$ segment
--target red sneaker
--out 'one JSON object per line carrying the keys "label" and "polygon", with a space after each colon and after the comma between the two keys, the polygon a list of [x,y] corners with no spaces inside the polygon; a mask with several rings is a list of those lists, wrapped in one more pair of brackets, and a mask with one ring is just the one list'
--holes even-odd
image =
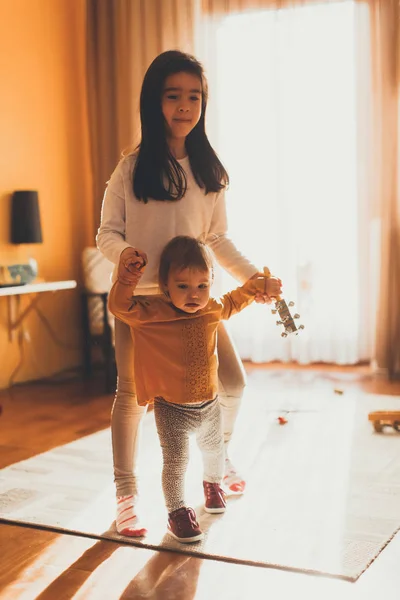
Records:
{"label": "red sneaker", "polygon": [[199,526],[195,512],[192,508],[183,507],[169,513],[168,526],[169,533],[176,539],[183,543],[189,543],[196,542],[203,539],[204,535]]}
{"label": "red sneaker", "polygon": [[203,481],[204,494],[205,498],[205,503],[204,507],[206,512],[211,513],[221,513],[225,512],[226,508],[225,494],[219,484]]}

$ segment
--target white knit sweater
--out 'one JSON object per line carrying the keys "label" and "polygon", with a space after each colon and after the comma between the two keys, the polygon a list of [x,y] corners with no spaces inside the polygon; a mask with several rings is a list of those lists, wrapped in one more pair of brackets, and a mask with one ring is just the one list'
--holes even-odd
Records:
{"label": "white knit sweater", "polygon": [[[121,160],[114,171],[108,183],[102,204],[101,222],[96,239],[97,246],[107,259],[117,265],[122,251],[127,247],[132,246],[145,252],[148,258],[148,265],[136,289],[136,294],[153,294],[158,292],[158,269],[160,255],[165,245],[176,235],[186,235],[201,239],[207,243],[213,251],[219,264],[242,284],[259,271],[257,267],[239,252],[232,241],[227,236],[227,221],[224,191],[206,194],[196,183],[191,170],[188,157],[178,161],[187,175],[187,190],[184,197],[177,201],[161,201],[151,200],[146,204],[134,196],[132,186],[132,175],[136,155],[130,154]],[[116,266],[111,279],[115,280]]]}

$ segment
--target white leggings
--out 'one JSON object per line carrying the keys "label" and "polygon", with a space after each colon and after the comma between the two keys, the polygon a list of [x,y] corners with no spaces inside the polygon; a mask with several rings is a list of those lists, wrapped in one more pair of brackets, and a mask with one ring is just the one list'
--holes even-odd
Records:
{"label": "white leggings", "polygon": [[[115,348],[118,377],[116,394],[112,410],[111,421],[114,473],[114,478],[117,496],[138,494],[136,473],[141,419],[146,411],[146,407],[139,406],[137,402],[134,375],[134,345],[129,326],[116,319],[115,324]],[[222,411],[223,430],[225,446],[230,442],[246,382],[244,366],[222,321],[218,328],[217,348],[219,363],[219,400]]]}

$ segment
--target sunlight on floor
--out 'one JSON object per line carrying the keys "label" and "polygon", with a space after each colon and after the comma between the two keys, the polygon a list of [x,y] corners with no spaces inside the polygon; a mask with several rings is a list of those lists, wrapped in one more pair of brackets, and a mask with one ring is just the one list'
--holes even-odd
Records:
{"label": "sunlight on floor", "polygon": [[142,580],[141,572],[151,560],[151,556],[155,552],[141,549],[135,553],[134,561],[131,553],[136,551],[129,547],[119,547],[114,543],[115,549],[112,555],[102,562],[93,573],[91,573],[73,597],[74,600],[99,600],[99,587],[107,590],[106,594],[110,594],[112,589],[112,598],[120,598],[126,589],[131,588]]}
{"label": "sunlight on floor", "polygon": [[64,536],[59,538],[48,546],[37,558],[24,569],[18,573],[18,580],[23,582],[24,591],[18,596],[15,595],[15,590],[13,582],[3,590],[3,598],[14,598],[18,597],[18,600],[31,600],[45,590],[58,577],[66,570],[79,560],[83,553],[87,551],[98,542],[97,541],[69,536],[65,537]]}

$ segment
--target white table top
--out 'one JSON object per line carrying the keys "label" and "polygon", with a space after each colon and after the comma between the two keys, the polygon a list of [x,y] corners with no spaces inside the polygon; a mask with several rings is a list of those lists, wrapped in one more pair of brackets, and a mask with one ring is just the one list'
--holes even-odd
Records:
{"label": "white table top", "polygon": [[55,291],[76,288],[77,284],[76,280],[67,280],[63,281],[58,281],[44,282],[32,283],[23,285],[19,285],[7,287],[0,287],[0,296],[7,296],[18,295],[51,291]]}

